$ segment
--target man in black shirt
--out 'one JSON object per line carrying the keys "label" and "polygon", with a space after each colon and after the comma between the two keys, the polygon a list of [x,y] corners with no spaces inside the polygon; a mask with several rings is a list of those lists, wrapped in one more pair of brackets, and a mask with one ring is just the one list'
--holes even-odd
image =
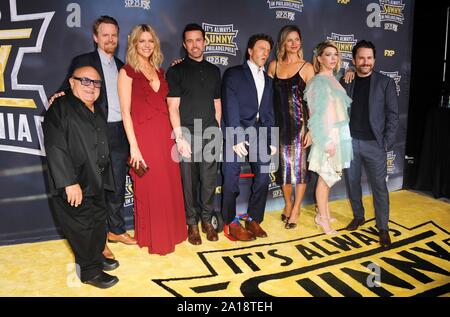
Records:
{"label": "man in black shirt", "polygon": [[344,170],[347,190],[353,212],[354,217],[346,230],[354,230],[364,223],[364,208],[362,202],[361,175],[362,164],[364,165],[372,190],[376,219],[376,225],[379,231],[380,243],[382,247],[389,247],[391,243],[388,226],[389,216],[389,194],[386,182],[387,172],[387,159],[386,154],[394,145],[396,132],[398,125],[398,106],[395,85],[392,79],[373,70],[376,50],[374,44],[368,41],[362,40],[355,45],[352,52],[353,56],[353,62],[356,68],[356,79],[348,85],[341,81],[349,96],[353,99],[350,111],[350,129],[352,140],[354,156],[349,169]]}
{"label": "man in black shirt", "polygon": [[[210,148],[210,141],[221,142],[221,133],[219,127],[221,119],[220,80],[220,71],[218,67],[204,60],[203,52],[205,47],[205,32],[199,24],[188,24],[185,28],[183,34],[183,45],[187,52],[186,58],[180,63],[169,68],[166,75],[169,86],[169,92],[167,100],[169,109],[171,123],[173,128],[178,151],[182,159],[180,164],[183,187],[186,217],[188,228],[188,240],[191,244],[198,245],[202,243],[198,227],[199,218],[201,219],[202,229],[206,234],[209,241],[218,241],[218,236],[211,223],[211,217],[214,211],[214,199],[217,176],[217,156],[220,152]],[[211,138],[202,138],[206,129],[211,133]]]}
{"label": "man in black shirt", "polygon": [[111,164],[106,121],[105,116],[100,106],[93,104],[99,98],[102,82],[100,75],[93,67],[85,66],[75,69],[69,81],[71,89],[62,97],[58,98],[45,114],[43,126],[45,148],[47,156],[50,186],[57,220],[74,253],[76,263],[80,269],[80,278],[82,282],[101,288],[109,288],[118,282],[118,278],[103,272],[115,269],[120,265],[116,260],[105,258],[102,253],[106,238],[106,217],[105,190],[114,191],[115,186]]}

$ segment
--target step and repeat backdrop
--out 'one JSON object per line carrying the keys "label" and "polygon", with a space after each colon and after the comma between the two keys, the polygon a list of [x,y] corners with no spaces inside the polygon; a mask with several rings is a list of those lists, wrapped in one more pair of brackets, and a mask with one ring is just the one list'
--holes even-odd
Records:
{"label": "step and repeat backdrop", "polygon": [[[2,0],[0,4],[0,244],[7,244],[51,239],[60,237],[57,224],[53,218],[48,195],[46,173],[47,166],[41,126],[48,104],[47,99],[57,90],[64,78],[71,60],[74,56],[94,50],[92,35],[92,23],[100,15],[114,16],[121,26],[117,57],[124,60],[128,33],[136,24],[145,23],[152,25],[159,35],[165,59],[163,65],[166,70],[172,60],[185,55],[182,46],[182,31],[185,25],[192,22],[201,24],[206,32],[206,59],[222,70],[244,62],[247,40],[253,33],[268,33],[276,40],[280,28],[287,24],[296,24],[302,30],[305,59],[311,61],[313,46],[326,39],[334,40],[341,49],[344,67],[351,65],[351,51],[354,44],[361,39],[372,40],[378,49],[375,69],[395,79],[400,109],[400,124],[395,147],[388,155],[388,186],[391,191],[402,188],[405,140],[409,97],[414,0],[226,0],[78,0]],[[283,206],[282,191],[273,178],[266,211],[279,209]],[[125,210],[128,228],[133,228],[133,200],[132,185],[129,178],[126,190]],[[238,200],[240,211],[245,209],[251,178],[242,178],[242,193]],[[345,185],[341,182],[332,189],[331,199],[346,198]],[[312,180],[304,200],[305,205],[313,201],[314,181]],[[364,193],[371,193],[364,175]],[[218,182],[217,195],[218,210],[220,199],[220,182]]]}

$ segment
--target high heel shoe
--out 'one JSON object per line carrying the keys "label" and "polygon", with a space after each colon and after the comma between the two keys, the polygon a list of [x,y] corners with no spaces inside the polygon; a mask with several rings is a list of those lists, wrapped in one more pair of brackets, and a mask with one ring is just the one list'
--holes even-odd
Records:
{"label": "high heel shoe", "polygon": [[[330,223],[338,221],[337,220],[337,219],[333,217],[329,216],[331,217],[329,218],[328,219]],[[318,214],[319,213],[318,208],[317,204],[316,206],[315,204],[315,212]]]}
{"label": "high heel shoe", "polygon": [[315,222],[318,226],[322,228],[322,229],[326,235],[334,235],[338,234],[338,232],[332,228],[329,224],[328,222],[328,226],[329,228],[327,231],[325,228],[326,223],[325,223],[322,218],[318,213],[315,217]]}
{"label": "high heel shoe", "polygon": [[284,214],[281,214],[281,221],[285,223],[288,221],[289,217]]}
{"label": "high heel shoe", "polygon": [[288,219],[285,224],[285,229],[293,229],[297,227],[297,224],[295,223],[290,223],[288,222],[289,218]]}

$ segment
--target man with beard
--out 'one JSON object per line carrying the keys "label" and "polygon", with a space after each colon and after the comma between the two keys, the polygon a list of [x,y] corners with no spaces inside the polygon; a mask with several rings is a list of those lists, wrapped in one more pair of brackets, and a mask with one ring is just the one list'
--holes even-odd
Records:
{"label": "man with beard", "polygon": [[387,161],[386,152],[390,151],[394,145],[396,131],[398,127],[398,107],[396,89],[393,79],[373,70],[375,61],[376,49],[372,42],[361,39],[353,48],[352,52],[356,73],[355,80],[347,85],[342,79],[341,83],[346,90],[348,95],[353,99],[350,110],[350,129],[354,156],[349,169],[344,170],[347,191],[353,212],[353,219],[346,229],[351,231],[355,230],[364,223],[364,209],[362,201],[361,176],[361,171],[363,164],[372,190],[376,219],[376,225],[379,231],[380,245],[385,248],[389,248],[391,242],[388,230],[389,212],[389,194],[386,182],[387,172]]}
{"label": "man with beard", "polygon": [[[219,128],[221,120],[220,71],[218,67],[205,60],[203,54],[205,47],[205,32],[199,24],[187,24],[183,32],[183,45],[187,54],[186,58],[181,62],[169,68],[166,75],[169,86],[169,92],[167,100],[171,122],[178,152],[182,159],[180,163],[187,225],[188,225],[188,241],[194,245],[202,244],[198,226],[199,219],[201,221],[202,231],[206,233],[207,241],[218,241],[218,235],[211,223],[212,215],[214,211],[214,201],[217,178],[217,157],[220,151],[215,151],[220,145],[221,134]],[[210,146],[214,141],[219,142],[219,146]],[[210,137],[205,136],[210,132]]]}
{"label": "man with beard", "polygon": [[[126,176],[127,172],[127,159],[129,155],[129,146],[123,125],[117,89],[117,82],[118,72],[124,63],[114,56],[118,43],[119,26],[117,22],[113,17],[107,16],[101,16],[93,23],[93,39],[98,48],[92,52],[78,56],[73,59],[67,76],[60,89],[61,92],[69,89],[69,79],[75,69],[84,66],[90,66],[95,68],[100,75],[103,82],[99,99],[97,102],[104,112],[107,119],[108,127],[108,140],[110,149],[111,163],[113,170],[115,182],[115,191],[105,193],[107,212],[108,233],[107,237],[110,242],[121,242],[125,244],[136,244],[136,241],[125,231],[125,223],[123,214]],[[105,242],[104,256],[108,258],[114,259],[114,256]]]}

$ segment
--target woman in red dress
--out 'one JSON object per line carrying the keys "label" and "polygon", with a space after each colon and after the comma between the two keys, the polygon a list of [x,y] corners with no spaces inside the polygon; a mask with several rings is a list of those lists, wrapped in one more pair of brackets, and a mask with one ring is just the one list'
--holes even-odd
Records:
{"label": "woman in red dress", "polygon": [[126,60],[126,65],[120,70],[118,80],[118,89],[123,120],[125,129],[130,146],[130,155],[133,166],[138,167],[140,163],[149,168],[141,178],[131,169],[130,173],[133,181],[134,193],[135,227],[135,237],[140,247],[148,247],[148,252],[164,255],[174,251],[175,245],[185,240],[187,235],[181,180],[178,162],[172,159],[171,153],[175,143],[171,136],[172,131],[169,119],[166,98],[168,91],[168,86],[164,76],[164,70],[160,67],[163,57],[160,48],[160,43],[156,33],[149,25],[142,24],[133,28],[129,36]]}

